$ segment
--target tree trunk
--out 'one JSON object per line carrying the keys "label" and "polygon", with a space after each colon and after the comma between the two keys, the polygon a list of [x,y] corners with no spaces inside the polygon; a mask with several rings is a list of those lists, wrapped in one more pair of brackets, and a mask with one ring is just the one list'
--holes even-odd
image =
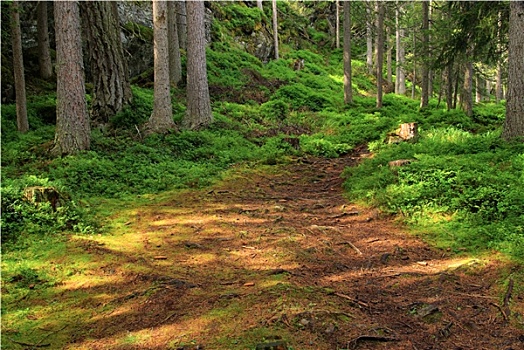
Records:
{"label": "tree trunk", "polygon": [[366,0],[366,5],[365,3],[366,9],[366,63],[369,75],[373,74],[373,37],[372,22],[373,24],[371,6],[370,0]]}
{"label": "tree trunk", "polygon": [[[473,74],[474,74],[473,69],[473,63],[470,61],[466,63],[462,96],[462,107],[467,116],[473,116]],[[472,57],[469,53],[466,57]],[[470,52],[472,51],[467,51]]]}
{"label": "tree trunk", "polygon": [[428,37],[427,57],[428,71],[428,97],[430,100],[433,95],[434,91],[433,81],[434,79],[434,72],[431,68],[432,56],[431,58],[432,52],[431,44],[432,40],[432,39],[430,35],[431,31],[433,8],[432,3],[433,5],[433,0],[429,0],[428,2],[429,10]]}
{"label": "tree trunk", "polygon": [[[504,98],[503,93],[502,70],[502,58],[499,57],[497,61],[496,72],[496,88],[495,86],[496,102],[499,103]],[[501,52],[501,41],[502,33],[501,35],[502,19],[502,14],[500,11],[498,14],[498,26],[497,35],[498,47]]]}
{"label": "tree trunk", "polygon": [[344,72],[344,100],[345,104],[353,103],[352,90],[352,77],[351,54],[351,1],[344,1],[343,4],[343,28],[344,32],[343,37],[343,50]]}
{"label": "tree trunk", "polygon": [[81,3],[85,14],[84,18],[86,26],[87,42],[90,60],[90,64],[94,87],[90,113],[92,121],[97,124],[105,124],[112,117],[121,111],[123,107],[131,102],[132,96],[127,67],[124,57],[120,34],[120,26],[113,7],[117,3],[106,1],[87,1]]}
{"label": "tree trunk", "polygon": [[421,54],[422,60],[422,71],[421,90],[420,109],[427,108],[429,100],[429,60],[428,62],[429,50],[429,6],[427,1],[422,1],[422,12],[423,16],[422,25],[422,36],[423,38]]}
{"label": "tree trunk", "polygon": [[53,70],[50,52],[49,34],[48,29],[47,1],[40,1],[37,6],[37,21],[38,43],[40,74],[41,78],[46,79],[51,78],[53,74]]}
{"label": "tree trunk", "polygon": [[260,0],[255,1],[257,2],[257,6],[260,10],[261,11],[263,12],[263,2],[264,1]]}
{"label": "tree trunk", "polygon": [[393,46],[391,38],[391,30],[389,24],[386,28],[386,40],[387,44],[386,61],[386,80],[389,88],[391,86],[393,82],[392,77],[392,56]]}
{"label": "tree trunk", "polygon": [[170,82],[172,86],[176,87],[182,78],[181,57],[177,24],[176,3],[172,1],[168,1],[168,30],[169,52],[169,62],[170,78]]}
{"label": "tree trunk", "polygon": [[396,20],[396,75],[395,92],[401,95],[405,95],[406,91],[405,76],[404,67],[405,57],[405,53],[403,41],[404,35],[404,29],[400,25],[400,17],[402,9],[402,5],[397,1]]}
{"label": "tree trunk", "polygon": [[502,76],[502,65],[500,61],[500,59],[497,63],[496,78],[496,88],[495,86],[496,94],[496,102],[499,103],[503,99],[504,99],[503,91]]}
{"label": "tree trunk", "polygon": [[384,21],[385,11],[384,2],[377,2],[378,10],[377,33],[377,40],[376,44],[377,60],[376,64],[377,68],[376,71],[377,89],[376,108],[382,108],[383,91],[383,64],[384,42]]}
{"label": "tree trunk", "polygon": [[337,49],[340,48],[340,21],[339,4],[339,0],[337,0],[335,1],[336,11],[336,26],[335,24],[336,30],[335,28],[336,36],[336,47]]}
{"label": "tree trunk", "polygon": [[177,17],[177,21],[179,40],[179,47],[185,50],[187,47],[187,21],[186,0],[176,0]]}
{"label": "tree trunk", "polygon": [[478,74],[476,74],[475,77],[475,101],[476,103],[480,103],[482,100],[482,81]]}
{"label": "tree trunk", "polygon": [[13,63],[13,69],[15,86],[16,102],[17,127],[19,132],[26,133],[29,129],[27,110],[26,92],[24,66],[22,48],[19,7],[18,1],[13,1],[12,6],[12,19],[11,23],[12,35]]}
{"label": "tree trunk", "polygon": [[57,79],[57,91],[56,102],[57,118],[53,154],[60,155],[72,154],[90,148],[90,129],[85,92],[85,86],[80,23],[79,6],[77,1],[56,1],[54,5],[55,31],[56,35]]}
{"label": "tree trunk", "polygon": [[272,0],[272,7],[273,15],[272,13],[273,29],[274,43],[275,59],[279,60],[279,52],[278,33],[278,29],[277,8],[277,2],[276,0]]}
{"label": "tree trunk", "polygon": [[452,109],[453,107],[453,64],[449,63],[446,68],[446,101],[447,109],[448,111]]}
{"label": "tree trunk", "polygon": [[508,62],[508,84],[506,108],[506,117],[502,135],[504,139],[509,140],[519,137],[524,137],[524,76],[522,72],[524,72],[524,34],[524,5],[524,1],[511,1],[510,6],[509,35]]}
{"label": "tree trunk", "polygon": [[154,43],[154,95],[153,112],[148,123],[148,132],[159,133],[163,133],[175,127],[172,115],[172,106],[170,92],[169,69],[169,53],[168,32],[167,23],[168,25],[167,1],[163,0],[153,0],[153,7]]}
{"label": "tree trunk", "polygon": [[187,109],[186,114],[182,122],[183,127],[195,130],[209,125],[213,120],[208,85],[206,62],[206,50],[204,15],[205,10],[203,1],[189,1],[187,4],[188,26],[187,71]]}

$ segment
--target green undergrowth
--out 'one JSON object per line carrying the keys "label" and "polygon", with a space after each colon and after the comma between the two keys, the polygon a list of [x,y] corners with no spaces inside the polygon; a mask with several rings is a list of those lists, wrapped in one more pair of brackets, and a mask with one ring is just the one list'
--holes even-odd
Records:
{"label": "green undergrowth", "polygon": [[[466,250],[480,252],[491,249],[502,251],[520,260],[524,259],[524,193],[522,189],[524,185],[524,145],[520,143],[507,143],[502,141],[499,130],[480,133],[474,133],[452,126],[438,128],[430,127],[421,130],[418,142],[386,145],[377,141],[369,146],[375,151],[374,157],[363,162],[359,167],[345,169],[345,186],[351,200],[362,200],[380,207],[387,212],[400,215],[418,231],[424,233],[438,245],[451,248],[457,251]],[[396,160],[410,160],[409,164],[392,168],[388,163]]]}

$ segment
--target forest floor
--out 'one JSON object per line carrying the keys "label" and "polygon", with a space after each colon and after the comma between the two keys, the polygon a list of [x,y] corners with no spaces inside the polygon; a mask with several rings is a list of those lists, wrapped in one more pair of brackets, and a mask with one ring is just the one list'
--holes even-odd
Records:
{"label": "forest floor", "polygon": [[55,288],[52,295],[35,293],[18,302],[28,305],[52,305],[29,315],[40,322],[29,338],[6,331],[8,348],[125,349],[426,349],[524,349],[524,331],[522,323],[524,299],[510,284],[502,282],[512,267],[500,259],[475,258],[435,249],[410,233],[393,219],[378,212],[349,203],[343,194],[341,172],[367,155],[364,150],[338,159],[300,158],[289,164],[256,168],[237,167],[230,172],[227,180],[205,190],[191,190],[141,198],[143,205],[116,207],[109,218],[115,225],[110,234],[91,237],[74,236],[67,243],[67,256],[57,257],[49,263],[59,266],[76,262],[77,270]]}

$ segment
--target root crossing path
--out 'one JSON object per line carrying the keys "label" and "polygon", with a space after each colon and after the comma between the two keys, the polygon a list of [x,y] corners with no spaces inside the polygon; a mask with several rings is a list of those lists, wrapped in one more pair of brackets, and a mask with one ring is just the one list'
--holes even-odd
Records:
{"label": "root crossing path", "polygon": [[103,295],[98,302],[87,303],[96,311],[83,327],[91,330],[68,345],[70,349],[426,349],[524,349],[524,334],[513,316],[512,304],[502,302],[507,287],[500,282],[502,263],[461,257],[435,249],[409,234],[398,223],[376,211],[356,206],[344,197],[340,175],[344,168],[355,165],[361,154],[332,160],[304,158],[290,164],[253,170],[241,168],[231,171],[227,180],[214,187],[169,195],[126,213],[129,217],[123,234],[101,239],[103,243],[75,243],[92,254],[104,256],[105,262],[95,274],[116,282],[88,288],[88,293]]}

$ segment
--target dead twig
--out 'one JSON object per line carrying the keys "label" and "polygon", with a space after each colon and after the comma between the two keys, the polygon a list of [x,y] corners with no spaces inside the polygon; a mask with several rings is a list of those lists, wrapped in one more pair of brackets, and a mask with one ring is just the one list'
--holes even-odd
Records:
{"label": "dead twig", "polygon": [[508,318],[506,314],[502,308],[503,307],[501,307],[497,304],[493,302],[490,302],[489,304],[496,307],[501,313],[503,317],[506,322],[508,321]]}
{"label": "dead twig", "polygon": [[366,303],[353,298],[347,295],[340,293],[334,293],[334,295],[335,295],[342,298],[346,299],[352,302],[353,303],[366,308],[370,306]]}
{"label": "dead twig", "polygon": [[477,298],[490,299],[494,299],[494,300],[498,299],[496,297],[480,295],[478,294],[472,294],[457,292],[453,292],[453,294],[458,295],[470,297]]}
{"label": "dead twig", "polygon": [[397,338],[380,336],[366,335],[361,335],[354,339],[349,342],[349,343],[353,349],[356,349],[359,341],[368,341],[385,342],[398,341],[399,339]]}
{"label": "dead twig", "polygon": [[511,311],[509,307],[509,302],[511,298],[514,285],[514,283],[513,279],[510,279],[508,285],[508,286],[503,302],[503,307],[505,312],[508,317],[511,315]]}
{"label": "dead twig", "polygon": [[356,254],[363,255],[363,254],[352,242],[348,241],[343,241],[345,242],[337,243],[341,245],[346,244],[348,245],[358,253]]}

